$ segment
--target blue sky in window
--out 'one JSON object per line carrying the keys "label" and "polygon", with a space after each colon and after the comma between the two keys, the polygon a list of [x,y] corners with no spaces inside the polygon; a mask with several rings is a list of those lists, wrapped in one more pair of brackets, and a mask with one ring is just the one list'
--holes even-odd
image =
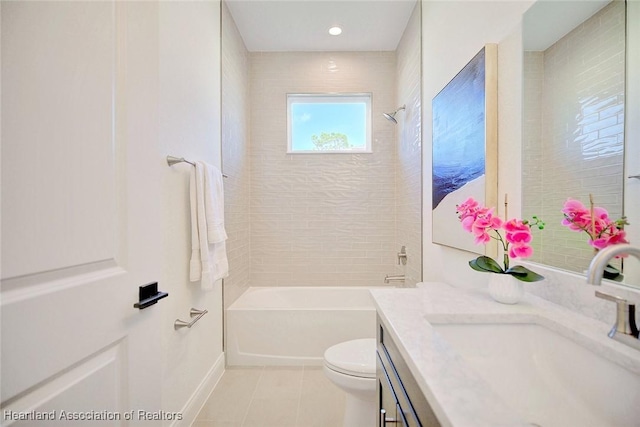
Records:
{"label": "blue sky in window", "polygon": [[308,103],[296,102],[291,104],[291,111],[293,119],[291,133],[293,150],[314,150],[312,139],[313,134],[319,136],[322,132],[329,133],[335,132],[347,135],[349,144],[361,149],[366,148],[366,103]]}

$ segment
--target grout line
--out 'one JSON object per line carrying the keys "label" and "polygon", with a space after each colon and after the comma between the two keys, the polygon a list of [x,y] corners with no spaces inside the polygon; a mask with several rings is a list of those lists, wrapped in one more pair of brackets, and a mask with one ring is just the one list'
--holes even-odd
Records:
{"label": "grout line", "polygon": [[299,426],[300,413],[303,387],[305,378],[305,374],[307,370],[307,366],[303,365],[301,380],[299,386],[298,398],[298,402],[296,411],[296,415],[295,426]]}
{"label": "grout line", "polygon": [[260,375],[254,387],[254,389],[249,400],[249,404],[248,404],[241,422],[240,427],[243,427],[246,421],[249,411],[250,413],[251,406],[253,403],[254,398],[261,380],[264,374],[265,368],[266,367],[262,366],[260,371]]}

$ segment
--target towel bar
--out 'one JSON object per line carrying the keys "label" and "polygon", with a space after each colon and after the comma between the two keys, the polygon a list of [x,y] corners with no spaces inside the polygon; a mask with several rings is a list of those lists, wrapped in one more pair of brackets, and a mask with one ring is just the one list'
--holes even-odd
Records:
{"label": "towel bar", "polygon": [[[167,163],[170,167],[178,163],[187,163],[193,166],[195,166],[195,162],[190,161],[185,159],[184,157],[179,158],[174,156],[167,156]],[[223,178],[228,178],[227,174],[222,174]]]}
{"label": "towel bar", "polygon": [[174,323],[174,329],[177,330],[184,327],[190,328],[199,320],[206,314],[208,313],[208,310],[199,310],[191,307],[190,316],[193,318],[190,323],[179,319],[176,319]]}

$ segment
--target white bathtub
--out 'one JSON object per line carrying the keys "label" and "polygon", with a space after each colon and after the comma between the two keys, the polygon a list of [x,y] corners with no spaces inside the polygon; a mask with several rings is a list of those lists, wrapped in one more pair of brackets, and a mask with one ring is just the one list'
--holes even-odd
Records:
{"label": "white bathtub", "polygon": [[373,338],[376,334],[376,314],[374,304],[367,287],[251,287],[235,302],[227,310],[227,341],[226,356],[228,366],[299,365],[322,365],[324,351],[329,347],[340,342],[360,338]]}

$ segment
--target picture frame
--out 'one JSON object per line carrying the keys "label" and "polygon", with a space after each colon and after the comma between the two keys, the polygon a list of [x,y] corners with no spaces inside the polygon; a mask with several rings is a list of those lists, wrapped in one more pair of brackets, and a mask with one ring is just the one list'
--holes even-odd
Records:
{"label": "picture frame", "polygon": [[463,229],[456,213],[456,206],[471,197],[487,207],[497,207],[497,138],[498,134],[497,105],[497,44],[486,44],[453,78],[432,100],[432,154],[432,242],[438,244],[490,256],[497,254],[497,245],[476,245],[472,234]]}

